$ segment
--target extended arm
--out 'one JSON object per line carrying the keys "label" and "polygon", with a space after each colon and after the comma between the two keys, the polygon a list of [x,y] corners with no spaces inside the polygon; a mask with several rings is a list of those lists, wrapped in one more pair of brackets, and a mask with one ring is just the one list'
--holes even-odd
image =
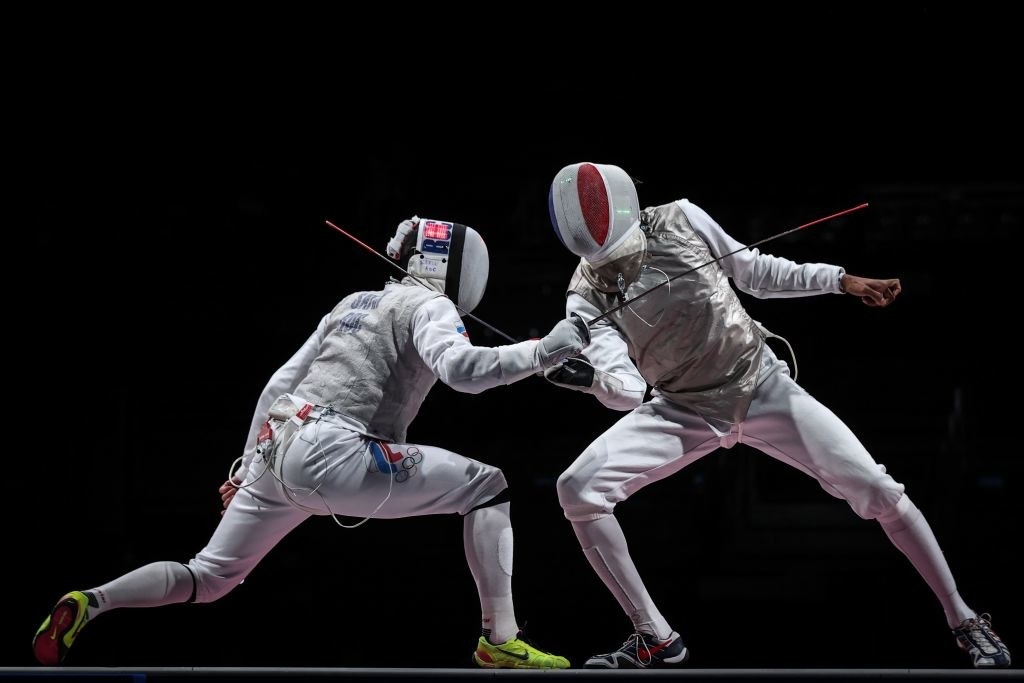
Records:
{"label": "extended arm", "polygon": [[573,321],[567,318],[558,322],[549,334],[542,338],[496,347],[474,346],[464,332],[464,325],[458,312],[449,299],[439,297],[430,300],[416,311],[413,317],[413,342],[422,357],[441,381],[458,391],[469,393],[478,393],[496,386],[510,384],[550,367],[579,352],[589,338],[586,327],[582,320]]}
{"label": "extended arm", "polygon": [[830,293],[848,293],[859,297],[865,304],[873,306],[888,306],[901,291],[898,279],[875,279],[849,275],[842,267],[821,263],[797,263],[784,258],[760,253],[758,249],[743,249],[744,245],[726,233],[722,227],[701,208],[684,199],[677,202],[686,215],[691,225],[707,244],[715,258],[739,250],[719,263],[740,290],[758,298],[788,298]]}

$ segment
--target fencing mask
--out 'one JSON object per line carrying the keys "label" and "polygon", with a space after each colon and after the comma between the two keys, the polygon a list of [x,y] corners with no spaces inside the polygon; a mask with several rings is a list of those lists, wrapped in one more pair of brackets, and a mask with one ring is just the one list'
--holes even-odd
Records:
{"label": "fencing mask", "polygon": [[471,312],[479,303],[485,291],[489,270],[489,259],[486,244],[478,232],[472,228],[458,223],[416,217],[402,223],[388,248],[389,255],[400,258],[411,250],[407,271],[423,284],[447,296],[465,313]]}
{"label": "fencing mask", "polygon": [[607,260],[638,224],[640,209],[635,185],[629,175],[617,166],[584,162],[566,166],[557,173],[551,185],[549,196],[549,212],[552,225],[560,241],[573,253],[592,264],[600,264]]}

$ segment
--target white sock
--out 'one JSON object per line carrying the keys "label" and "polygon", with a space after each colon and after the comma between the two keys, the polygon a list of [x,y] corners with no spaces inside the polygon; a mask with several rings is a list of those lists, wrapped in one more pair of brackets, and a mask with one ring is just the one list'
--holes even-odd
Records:
{"label": "white sock", "polygon": [[468,565],[476,583],[481,605],[482,630],[492,644],[500,644],[517,635],[519,629],[514,610],[512,593],[513,533],[510,518],[510,503],[503,503],[477,509],[464,516],[464,547]]}
{"label": "white sock", "polygon": [[966,605],[960,596],[953,576],[939,545],[929,525],[920,511],[905,494],[898,502],[892,513],[877,519],[891,541],[908,559],[940,601],[950,628],[956,627],[965,619],[976,617],[976,613]]}
{"label": "white sock", "polygon": [[88,614],[90,619],[107,610],[125,607],[148,607],[187,602],[191,596],[195,585],[191,573],[182,563],[165,561],[150,564],[134,570],[110,582],[84,592],[91,596]]}
{"label": "white sock", "polygon": [[636,631],[655,635],[660,640],[665,640],[671,635],[672,629],[655,605],[644,585],[629,554],[626,540],[619,524],[613,515],[609,515],[595,520],[573,521],[572,525],[586,557],[595,571],[609,589],[633,624]]}

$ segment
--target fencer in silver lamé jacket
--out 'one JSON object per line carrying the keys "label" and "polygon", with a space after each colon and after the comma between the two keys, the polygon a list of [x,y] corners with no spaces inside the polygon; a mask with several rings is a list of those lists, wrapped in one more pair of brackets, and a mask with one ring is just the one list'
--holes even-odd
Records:
{"label": "fencer in silver lam\u00e9 jacket", "polygon": [[[747,315],[733,287],[757,298],[791,298],[841,292],[839,284],[845,271],[841,266],[824,263],[800,263],[747,248],[724,231],[707,213],[686,199],[642,210],[640,224],[602,263],[590,264],[582,260],[573,275],[567,293],[567,312],[579,314],[591,324],[594,343],[583,351],[598,372],[611,368],[621,377],[628,376],[632,364],[653,392],[699,413],[714,429],[724,432],[744,418],[757,384],[766,337],[777,337]],[[611,408],[630,409],[641,401],[634,390],[615,389],[615,383],[603,380],[586,389]],[[621,352],[603,341],[602,329],[614,330],[626,348]],[[606,316],[601,315],[636,295],[636,301]],[[629,355],[629,363],[618,355]]]}
{"label": "fencer in silver lam\u00e9 jacket", "polygon": [[745,311],[719,263],[707,263],[714,259],[706,243],[694,232],[681,208],[675,202],[642,211],[640,228],[598,268],[582,260],[572,277],[569,289],[585,297],[603,311],[683,273],[687,273],[610,315],[609,320],[622,332],[637,367],[646,382],[668,398],[691,409],[713,425],[743,420],[756,382],[765,333]]}

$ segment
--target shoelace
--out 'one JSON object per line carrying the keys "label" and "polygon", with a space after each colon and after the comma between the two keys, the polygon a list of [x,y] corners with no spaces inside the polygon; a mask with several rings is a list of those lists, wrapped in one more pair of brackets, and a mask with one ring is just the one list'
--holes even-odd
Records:
{"label": "shoelace", "polygon": [[985,613],[977,616],[976,618],[967,620],[961,630],[965,637],[986,656],[989,656],[1000,653],[1000,649],[997,643],[1001,642],[991,629],[991,618],[989,614]]}
{"label": "shoelace", "polygon": [[544,661],[551,662],[556,662],[559,656],[549,652],[546,648],[526,637],[525,632],[525,623],[517,633],[515,637],[526,649],[527,652],[536,653],[535,656],[541,657]]}
{"label": "shoelace", "polygon": [[[631,648],[636,653],[637,661],[641,664],[645,666],[649,665],[653,659],[652,655],[646,641],[640,633],[633,633],[623,645],[623,649]],[[641,647],[644,654],[641,654]],[[646,655],[646,661],[644,658]]]}
{"label": "shoelace", "polygon": [[547,650],[527,637],[525,633],[525,622],[516,635],[515,638],[520,641],[525,645],[536,650],[537,650],[543,654],[549,654]]}

